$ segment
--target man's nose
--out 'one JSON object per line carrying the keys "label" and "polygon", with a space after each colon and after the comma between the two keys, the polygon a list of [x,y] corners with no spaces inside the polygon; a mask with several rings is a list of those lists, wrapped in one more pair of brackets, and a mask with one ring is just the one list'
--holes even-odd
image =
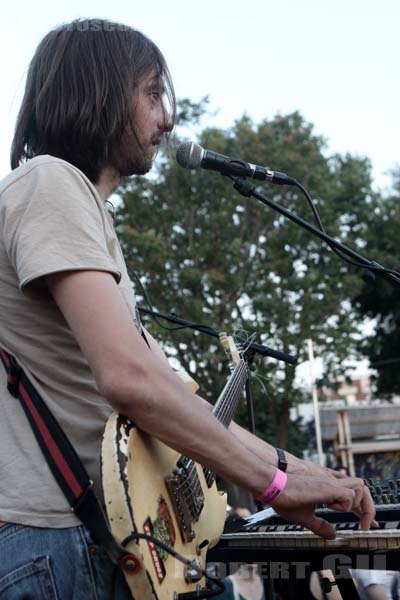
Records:
{"label": "man's nose", "polygon": [[172,131],[174,125],[174,121],[173,117],[167,109],[164,109],[163,122],[163,131],[164,133],[168,133]]}
{"label": "man's nose", "polygon": [[174,124],[174,117],[170,109],[171,107],[167,105],[164,99],[159,106],[158,123],[158,127],[161,133],[168,133],[172,131]]}

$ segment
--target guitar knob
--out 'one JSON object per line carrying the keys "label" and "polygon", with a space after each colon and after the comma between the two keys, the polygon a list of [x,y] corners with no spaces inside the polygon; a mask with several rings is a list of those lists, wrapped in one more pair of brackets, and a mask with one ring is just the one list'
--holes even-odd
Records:
{"label": "guitar knob", "polygon": [[205,547],[209,545],[209,541],[208,539],[204,539],[201,543],[196,545],[196,552],[199,556],[201,554],[201,550]]}
{"label": "guitar knob", "polygon": [[197,559],[193,561],[192,561],[190,565],[186,565],[184,572],[184,575],[186,583],[193,583],[198,581],[202,579],[203,575],[201,571],[201,567],[200,563]]}

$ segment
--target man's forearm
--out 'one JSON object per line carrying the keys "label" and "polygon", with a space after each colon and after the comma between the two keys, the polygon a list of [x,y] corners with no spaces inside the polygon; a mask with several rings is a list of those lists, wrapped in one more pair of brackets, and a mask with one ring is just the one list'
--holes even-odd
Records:
{"label": "man's forearm", "polygon": [[[278,465],[278,457],[276,448],[247,430],[236,423],[232,422],[229,428],[232,433],[250,450],[259,458],[271,465],[277,467]],[[287,471],[289,473],[294,472],[298,473],[301,469],[301,460],[285,450],[286,458],[288,462]]]}
{"label": "man's forearm", "polygon": [[[241,442],[248,450],[252,451],[253,454],[266,463],[276,467],[278,466],[278,458],[276,448],[250,432],[233,421],[232,421],[229,427],[229,429]],[[290,453],[286,451],[285,452],[288,462],[287,473],[295,472],[298,473],[303,470],[302,461]],[[203,399],[211,412],[214,407],[210,403]]]}

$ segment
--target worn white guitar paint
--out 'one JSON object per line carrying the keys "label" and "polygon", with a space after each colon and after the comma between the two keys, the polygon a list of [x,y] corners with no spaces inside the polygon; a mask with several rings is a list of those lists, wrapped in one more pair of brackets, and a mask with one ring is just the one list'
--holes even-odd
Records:
{"label": "worn white guitar paint", "polygon": [[[153,535],[190,560],[196,560],[200,567],[205,567],[207,549],[217,543],[222,532],[226,514],[226,494],[217,490],[214,474],[208,469],[183,456],[163,443],[138,429],[132,421],[121,415],[113,413],[106,424],[102,448],[102,471],[104,495],[109,523],[116,540],[120,543],[133,533],[143,533]],[[181,593],[193,591],[205,585],[205,580],[156,545],[147,540],[131,541],[126,548],[142,559],[142,568],[135,574],[124,573],[134,600],[174,600]],[[232,339],[225,335],[221,340],[233,363],[231,367],[232,372],[213,410],[213,414],[227,427],[236,411],[248,374],[246,362],[240,357]],[[189,377],[188,384],[195,392],[199,386]]]}

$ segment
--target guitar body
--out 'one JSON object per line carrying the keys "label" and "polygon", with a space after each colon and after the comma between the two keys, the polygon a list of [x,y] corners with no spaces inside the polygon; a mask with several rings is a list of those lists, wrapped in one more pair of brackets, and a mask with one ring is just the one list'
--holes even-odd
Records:
{"label": "guitar body", "polygon": [[[136,428],[133,422],[114,412],[107,421],[102,445],[102,475],[106,509],[111,529],[119,543],[132,533],[143,533],[153,535],[190,560],[197,559],[201,566],[205,567],[207,549],[216,544],[222,532],[226,514],[226,495],[218,492],[215,482],[208,488],[201,465],[194,464],[204,497],[204,503],[199,516],[192,525],[195,536],[193,540],[185,541],[176,507],[172,501],[166,480],[173,472],[181,455],[157,439]],[[133,575],[124,574],[135,600],[173,600],[174,594],[194,591],[199,585],[205,586],[205,579],[187,583],[185,577],[185,565],[158,547],[145,540],[129,543],[127,548],[142,559],[143,568]]]}

